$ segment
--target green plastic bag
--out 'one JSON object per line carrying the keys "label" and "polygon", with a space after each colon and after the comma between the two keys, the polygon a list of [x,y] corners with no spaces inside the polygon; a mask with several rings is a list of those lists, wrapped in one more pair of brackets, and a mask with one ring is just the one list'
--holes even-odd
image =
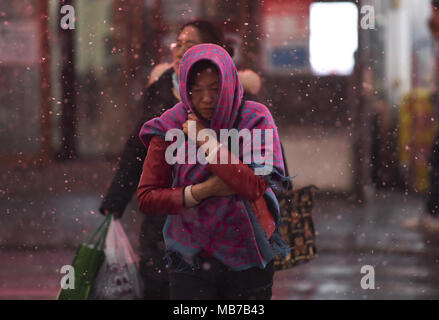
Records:
{"label": "green plastic bag", "polygon": [[57,298],[59,300],[88,300],[93,283],[93,282],[105,258],[104,250],[106,237],[112,216],[111,215],[107,215],[104,221],[92,235],[85,244],[80,244],[72,263],[74,270],[75,282],[74,289],[61,289]]}

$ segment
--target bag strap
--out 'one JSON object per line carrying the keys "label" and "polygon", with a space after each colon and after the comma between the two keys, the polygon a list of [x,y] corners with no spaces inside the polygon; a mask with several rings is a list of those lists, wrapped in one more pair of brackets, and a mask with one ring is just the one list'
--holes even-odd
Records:
{"label": "bag strap", "polygon": [[[102,246],[102,242],[105,243],[102,239],[105,239],[108,231],[109,226],[111,222],[112,216],[112,214],[108,214],[105,218],[105,219],[90,237],[87,241],[86,244],[94,247],[97,248],[100,246]],[[100,234],[99,237],[98,237],[95,242],[95,239],[98,234]]]}
{"label": "bag strap", "polygon": [[96,246],[97,249],[102,251],[106,249],[105,248],[106,240],[109,228],[114,218],[115,217],[111,216],[109,222],[105,227],[100,237]]}
{"label": "bag strap", "polygon": [[284,165],[285,175],[289,177],[289,173],[288,166],[287,164],[285,155],[283,146],[281,142],[280,143],[281,151],[283,159]]}

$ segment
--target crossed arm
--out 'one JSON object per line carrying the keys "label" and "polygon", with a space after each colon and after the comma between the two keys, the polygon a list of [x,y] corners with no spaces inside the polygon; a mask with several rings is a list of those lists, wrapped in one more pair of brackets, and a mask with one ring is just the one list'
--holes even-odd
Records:
{"label": "crossed arm", "polygon": [[[138,187],[137,194],[139,209],[144,213],[148,215],[167,214],[175,214],[181,212],[185,207],[185,187],[169,188],[170,183],[172,168],[165,160],[165,152],[170,143],[165,141],[162,137],[155,136],[151,140]],[[209,169],[212,173],[211,177],[205,181],[192,185],[191,190],[191,194],[196,201],[200,202],[210,197],[217,196],[223,196],[237,194],[250,201],[256,201],[262,197],[269,184],[263,177],[255,175],[252,169],[241,162],[238,164],[220,164],[219,158],[220,152],[217,152],[217,164],[208,164]],[[222,151],[229,152],[227,149]]]}

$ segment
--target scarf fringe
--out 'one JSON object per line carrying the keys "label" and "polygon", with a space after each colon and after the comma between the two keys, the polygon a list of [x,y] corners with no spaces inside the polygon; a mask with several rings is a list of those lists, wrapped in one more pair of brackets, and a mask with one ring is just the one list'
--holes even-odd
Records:
{"label": "scarf fringe", "polygon": [[269,240],[269,242],[273,251],[275,255],[281,257],[282,259],[286,259],[287,255],[291,252],[291,247],[288,246],[288,245],[283,239],[281,235],[278,230],[277,228],[274,233],[272,235]]}

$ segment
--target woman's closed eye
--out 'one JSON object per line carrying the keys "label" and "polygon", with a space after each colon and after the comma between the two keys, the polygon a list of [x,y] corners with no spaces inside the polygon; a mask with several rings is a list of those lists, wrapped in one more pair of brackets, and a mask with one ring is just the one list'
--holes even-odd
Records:
{"label": "woman's closed eye", "polygon": [[[195,87],[192,90],[192,92],[197,93],[199,93],[203,91],[204,89],[205,88]],[[207,90],[212,91],[216,91],[214,92],[218,91],[218,86],[211,86],[213,87],[208,87]]]}

